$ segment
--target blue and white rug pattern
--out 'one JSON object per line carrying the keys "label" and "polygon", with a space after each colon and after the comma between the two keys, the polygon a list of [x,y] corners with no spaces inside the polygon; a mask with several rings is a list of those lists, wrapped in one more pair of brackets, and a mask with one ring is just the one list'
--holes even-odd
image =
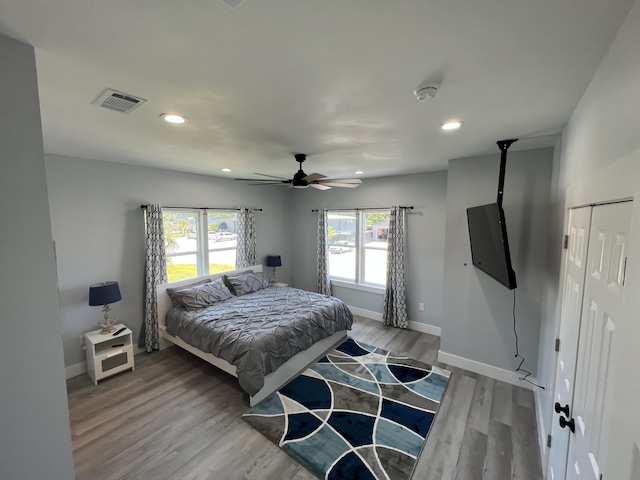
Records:
{"label": "blue and white rug pattern", "polygon": [[444,394],[450,375],[448,371],[404,357],[394,355],[382,349],[348,339],[280,390],[269,397],[243,415],[246,421],[322,480],[406,480],[410,476]]}

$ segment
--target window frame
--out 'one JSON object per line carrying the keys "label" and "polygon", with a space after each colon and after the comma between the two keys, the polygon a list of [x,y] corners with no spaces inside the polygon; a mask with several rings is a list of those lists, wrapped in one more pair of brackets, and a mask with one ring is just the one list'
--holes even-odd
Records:
{"label": "window frame", "polygon": [[386,213],[390,215],[389,210],[383,209],[345,209],[335,210],[327,209],[327,224],[329,224],[329,216],[333,214],[338,215],[343,214],[355,214],[355,239],[353,243],[353,248],[355,251],[355,264],[354,279],[332,275],[329,263],[328,268],[330,281],[336,285],[352,287],[361,290],[378,292],[386,289],[386,273],[385,276],[385,283],[377,283],[365,281],[366,271],[366,250],[388,250],[383,248],[365,247],[366,223],[366,215],[370,213]]}
{"label": "window frame", "polygon": [[[217,252],[227,250],[233,250],[237,252],[237,241],[234,247],[210,248],[218,242],[210,241],[209,234],[209,215],[212,213],[230,213],[237,214],[237,210],[233,209],[226,210],[221,209],[186,208],[172,207],[163,207],[162,211],[164,227],[165,213],[178,213],[187,214],[195,216],[196,249],[182,252],[172,253],[168,252],[166,248],[166,240],[164,251],[166,259],[189,255],[196,255],[196,276],[171,280],[169,279],[168,260],[166,269],[167,277],[167,283],[171,283],[188,279],[209,275],[210,257],[211,252]],[[229,271],[235,269],[235,263],[230,270],[224,270]],[[165,239],[168,232],[165,231]]]}

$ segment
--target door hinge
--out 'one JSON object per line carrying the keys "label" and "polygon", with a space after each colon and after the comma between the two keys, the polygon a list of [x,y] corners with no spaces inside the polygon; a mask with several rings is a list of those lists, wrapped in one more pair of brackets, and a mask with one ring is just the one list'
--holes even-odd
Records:
{"label": "door hinge", "polygon": [[553,436],[549,435],[547,437],[547,443],[546,443],[548,448],[550,448],[552,444],[552,437]]}
{"label": "door hinge", "polygon": [[555,351],[558,352],[559,352],[560,348],[560,339],[558,338],[556,338],[555,343]]}
{"label": "door hinge", "polygon": [[564,249],[568,249],[569,241],[569,235],[564,235],[563,242],[563,247]]}

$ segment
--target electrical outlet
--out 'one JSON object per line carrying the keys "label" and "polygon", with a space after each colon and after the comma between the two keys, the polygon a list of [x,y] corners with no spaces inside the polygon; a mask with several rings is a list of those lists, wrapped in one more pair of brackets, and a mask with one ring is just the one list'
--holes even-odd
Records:
{"label": "electrical outlet", "polygon": [[425,309],[424,303],[419,303],[419,309],[420,311],[424,311]]}

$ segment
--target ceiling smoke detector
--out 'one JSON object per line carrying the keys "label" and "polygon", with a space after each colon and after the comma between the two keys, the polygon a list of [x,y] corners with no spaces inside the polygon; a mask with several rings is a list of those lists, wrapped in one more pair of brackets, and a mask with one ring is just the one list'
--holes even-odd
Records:
{"label": "ceiling smoke detector", "polygon": [[420,86],[414,90],[414,94],[419,101],[424,101],[430,98],[434,98],[438,92],[438,87],[434,86]]}

